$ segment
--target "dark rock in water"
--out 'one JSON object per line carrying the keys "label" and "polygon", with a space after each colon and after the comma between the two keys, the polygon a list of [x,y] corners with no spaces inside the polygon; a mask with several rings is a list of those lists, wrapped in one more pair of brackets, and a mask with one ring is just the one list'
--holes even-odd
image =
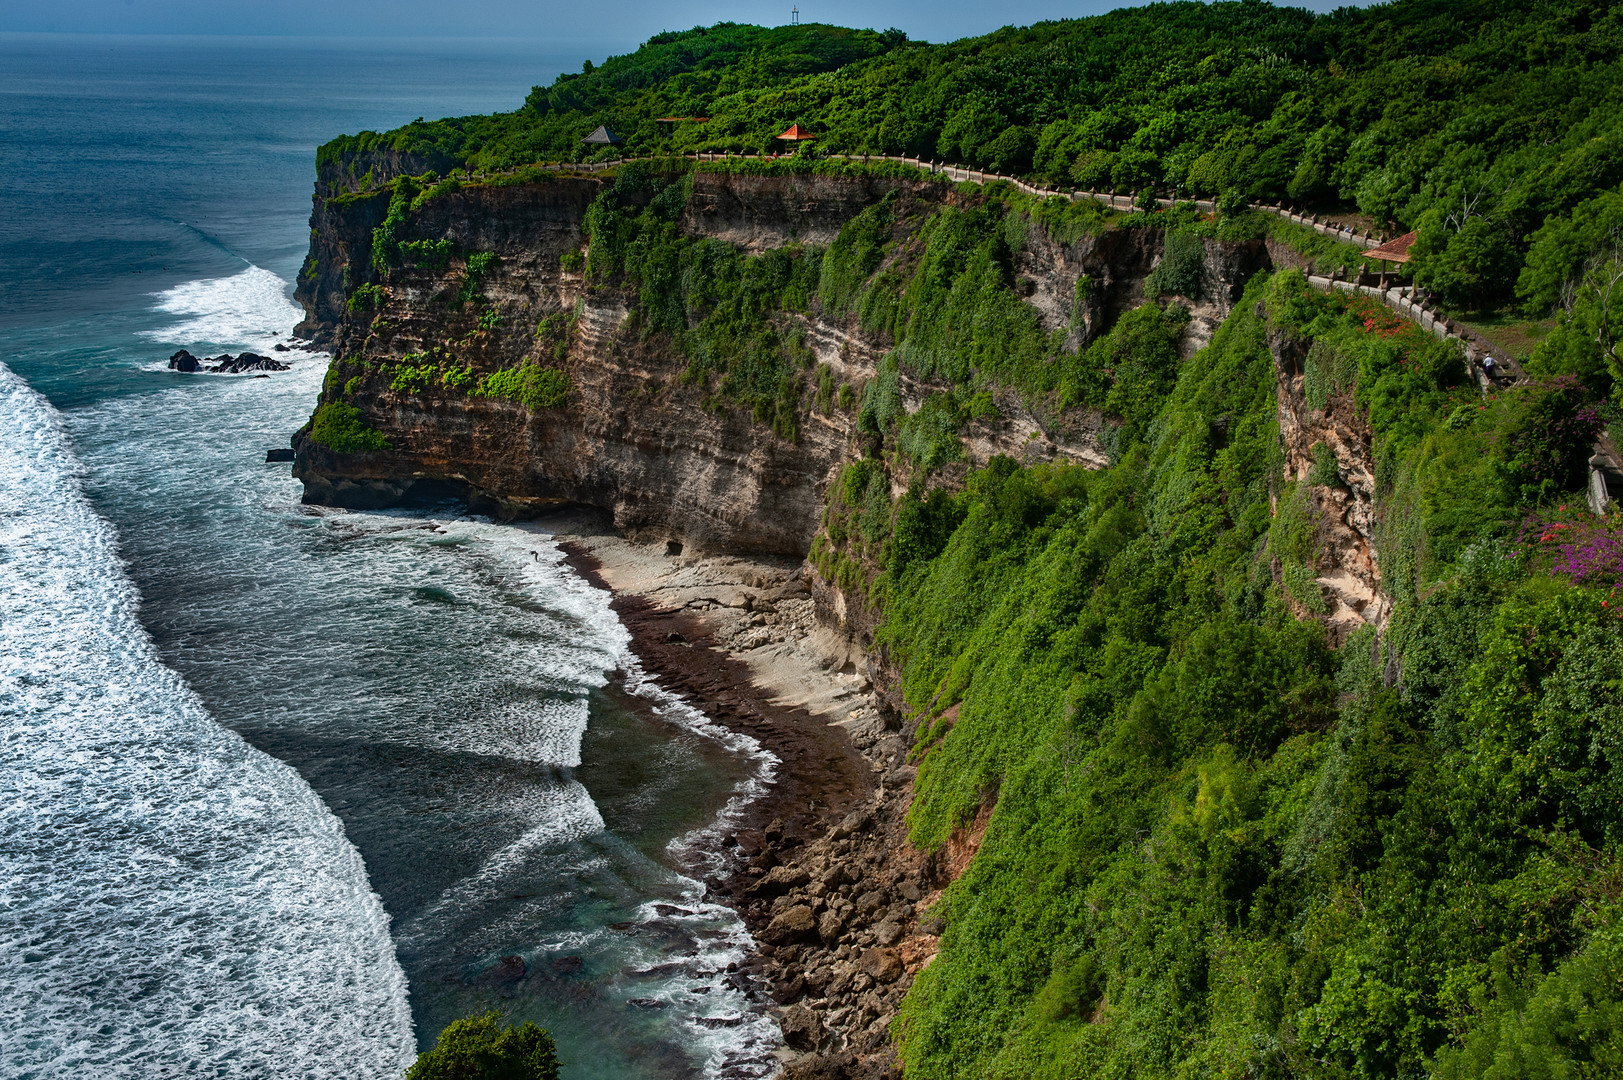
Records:
{"label": "dark rock in water", "polygon": [[287,345],[279,342],[274,345],[274,351],[285,352],[290,351]]}
{"label": "dark rock in water", "polygon": [[577,974],[585,968],[585,960],[579,956],[566,956],[554,959],[549,963],[552,971],[560,975],[570,975]]}
{"label": "dark rock in water", "polygon": [[511,955],[502,957],[479,977],[477,981],[484,984],[497,984],[521,981],[526,973],[526,964],[521,956]]}
{"label": "dark rock in water", "polygon": [[271,377],[267,374],[262,372],[261,373],[254,375],[253,378],[267,378]]}
{"label": "dark rock in water", "polygon": [[740,1026],[747,1018],[743,1015],[736,1015],[727,1017],[691,1017],[695,1022],[705,1027],[714,1029]]}
{"label": "dark rock in water", "polygon": [[290,448],[274,448],[266,451],[266,456],[265,460],[267,463],[284,462],[290,462],[295,460],[295,451]]}
{"label": "dark rock in water", "polygon": [[633,998],[628,1000],[626,1004],[641,1008],[650,1008],[661,1009],[669,1007],[669,1003],[650,998]]}
{"label": "dark rock in water", "polygon": [[663,903],[655,903],[654,908],[659,915],[667,917],[678,916],[690,916],[695,913],[690,910]]}
{"label": "dark rock in water", "polygon": [[676,961],[640,969],[628,967],[622,969],[622,973],[628,977],[641,978],[664,978],[675,975],[684,974],[694,974],[693,963],[686,961]]}
{"label": "dark rock in water", "polygon": [[195,373],[201,369],[201,363],[189,351],[182,349],[171,356],[168,363],[169,369],[187,373]]}
{"label": "dark rock in water", "polygon": [[250,352],[246,352],[234,358],[228,354],[207,359],[203,362],[212,365],[207,370],[213,373],[229,373],[234,374],[258,371],[288,371],[290,366],[268,357]]}

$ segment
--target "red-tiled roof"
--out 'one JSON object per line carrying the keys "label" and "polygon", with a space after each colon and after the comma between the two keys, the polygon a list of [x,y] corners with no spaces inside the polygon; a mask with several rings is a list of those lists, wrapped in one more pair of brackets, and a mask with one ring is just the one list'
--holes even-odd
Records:
{"label": "red-tiled roof", "polygon": [[1380,246],[1366,251],[1364,257],[1370,259],[1393,263],[1406,263],[1410,258],[1410,250],[1416,239],[1417,233],[1412,231]]}
{"label": "red-tiled roof", "polygon": [[809,140],[817,137],[795,124],[776,138],[783,140],[792,141]]}

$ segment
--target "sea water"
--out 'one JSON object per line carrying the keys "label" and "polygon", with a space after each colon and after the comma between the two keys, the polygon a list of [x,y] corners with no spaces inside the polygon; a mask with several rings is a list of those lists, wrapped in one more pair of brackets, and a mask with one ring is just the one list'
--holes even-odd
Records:
{"label": "sea water", "polygon": [[[606,597],[569,569],[545,533],[466,517],[454,506],[367,514],[305,507],[287,466],[263,463],[310,414],[327,358],[285,346],[300,314],[288,286],[305,250],[314,144],[336,133],[518,104],[527,87],[576,62],[538,58],[535,47],[0,37],[0,173],[17,179],[0,196],[0,758],[0,1076],[393,1076],[452,1019],[491,1008],[550,1028],[571,1077],[765,1075],[775,1032],[725,972],[750,944],[737,915],[705,898],[705,843],[771,779],[774,762],[752,740],[723,731],[645,676]],[[179,375],[163,363],[176,347],[200,354],[251,349],[291,363],[269,378]]]}

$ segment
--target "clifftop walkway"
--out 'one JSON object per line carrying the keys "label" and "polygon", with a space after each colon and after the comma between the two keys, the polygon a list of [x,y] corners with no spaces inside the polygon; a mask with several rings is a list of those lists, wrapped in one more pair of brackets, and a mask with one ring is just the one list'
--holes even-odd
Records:
{"label": "clifftop walkway", "polygon": [[[1525,374],[1514,359],[1499,353],[1488,339],[1428,306],[1412,286],[1398,285],[1387,287],[1310,274],[1308,283],[1324,292],[1333,289],[1369,296],[1443,340],[1461,342],[1472,376],[1483,390],[1523,381]],[[1034,185],[1018,177],[958,167],[906,156],[830,154],[825,157],[854,163],[895,162],[958,182],[1005,183],[1035,198],[1062,197],[1078,202],[1088,198],[1114,209],[1130,212],[1141,208],[1134,197],[1102,192],[1066,190]],[[1386,242],[1369,232],[1362,233],[1313,215],[1303,215],[1281,205],[1251,204],[1250,208],[1370,252]],[[532,166],[555,171],[595,172],[628,162],[669,160],[675,157],[697,161],[782,161],[787,159],[764,155],[741,155],[714,153],[630,157],[592,164],[557,163]],[[1156,209],[1168,209],[1182,202],[1192,202],[1201,212],[1216,213],[1216,203],[1211,200],[1178,200],[1155,198]],[[1481,361],[1491,355],[1495,358],[1494,375],[1489,377]]]}

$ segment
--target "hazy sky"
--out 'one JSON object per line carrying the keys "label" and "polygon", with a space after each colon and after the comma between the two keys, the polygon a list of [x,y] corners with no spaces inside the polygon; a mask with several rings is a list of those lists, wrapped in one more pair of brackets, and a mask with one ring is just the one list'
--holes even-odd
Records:
{"label": "hazy sky", "polygon": [[[802,20],[875,28],[899,27],[916,39],[943,41],[985,32],[1004,25],[1095,14],[1125,5],[1119,0],[1019,0],[995,4],[979,0],[781,0],[721,0],[717,2],[626,0],[612,3],[553,0],[0,0],[0,31],[96,33],[432,37],[528,37],[594,57],[626,51],[655,32],[730,21],[775,25],[790,22],[790,8],[799,2]],[[1322,10],[1338,5],[1321,0],[1301,5]]]}

